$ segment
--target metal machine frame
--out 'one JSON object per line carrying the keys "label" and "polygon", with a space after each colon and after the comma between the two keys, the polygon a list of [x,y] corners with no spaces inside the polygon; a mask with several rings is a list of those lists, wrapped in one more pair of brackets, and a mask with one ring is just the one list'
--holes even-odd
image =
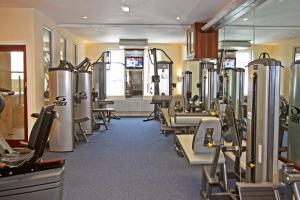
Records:
{"label": "metal machine frame", "polygon": [[[149,58],[152,65],[153,63],[154,69],[154,74],[152,77],[152,81],[154,84],[154,95],[152,101],[154,105],[154,110],[148,115],[146,119],[143,120],[144,122],[152,120],[159,120],[160,118],[160,105],[164,103],[164,98],[161,99],[161,102],[159,97],[160,95],[160,90],[159,85],[160,79],[158,71],[159,69],[164,70],[165,68],[164,66],[168,65],[169,75],[169,93],[168,95],[172,96],[173,76],[172,77],[173,69],[173,62],[171,59],[164,50],[158,48],[148,49]],[[168,60],[169,61],[158,61],[157,58],[157,53],[158,51],[162,52]],[[151,55],[153,55],[153,59],[152,61]]]}

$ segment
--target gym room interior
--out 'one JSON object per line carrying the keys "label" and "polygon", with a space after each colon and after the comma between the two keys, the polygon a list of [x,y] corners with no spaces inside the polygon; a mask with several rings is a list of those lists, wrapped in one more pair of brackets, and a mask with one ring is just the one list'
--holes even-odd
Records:
{"label": "gym room interior", "polygon": [[300,100],[300,58],[300,0],[142,0],[0,0],[0,200],[82,200],[194,200],[198,199],[285,200],[300,200]]}

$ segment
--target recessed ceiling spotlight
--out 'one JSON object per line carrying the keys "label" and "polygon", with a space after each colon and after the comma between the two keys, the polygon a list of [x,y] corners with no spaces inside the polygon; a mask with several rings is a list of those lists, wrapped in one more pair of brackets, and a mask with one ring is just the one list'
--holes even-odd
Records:
{"label": "recessed ceiling spotlight", "polygon": [[250,19],[247,18],[243,18],[243,21],[248,21]]}
{"label": "recessed ceiling spotlight", "polygon": [[283,2],[285,0],[278,0],[279,2]]}
{"label": "recessed ceiling spotlight", "polygon": [[85,20],[89,18],[86,16],[84,16],[83,19],[85,19]]}
{"label": "recessed ceiling spotlight", "polygon": [[121,9],[124,13],[129,13],[130,11],[130,7],[128,6],[123,5],[122,4]]}
{"label": "recessed ceiling spotlight", "polygon": [[176,17],[176,20],[180,20],[181,18],[180,17]]}

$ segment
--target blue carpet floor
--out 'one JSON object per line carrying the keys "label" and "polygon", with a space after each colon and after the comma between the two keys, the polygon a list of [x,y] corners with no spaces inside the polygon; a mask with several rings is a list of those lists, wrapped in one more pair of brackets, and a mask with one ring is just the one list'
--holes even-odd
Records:
{"label": "blue carpet floor", "polygon": [[66,157],[65,173],[64,196],[64,200],[151,200],[195,200],[200,198],[201,171],[200,167],[190,166],[186,163],[185,159],[177,156],[173,149],[173,135],[166,137],[159,133],[159,121],[142,122],[142,118],[123,118],[120,120],[112,120],[110,126],[110,130],[104,131],[102,126],[100,131],[94,133],[89,139],[91,143],[77,145],[75,151],[71,153],[46,153],[47,158]]}

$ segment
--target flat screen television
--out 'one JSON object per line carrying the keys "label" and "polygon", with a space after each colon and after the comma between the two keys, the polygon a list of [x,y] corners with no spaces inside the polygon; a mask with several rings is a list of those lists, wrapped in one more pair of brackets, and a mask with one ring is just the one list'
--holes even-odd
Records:
{"label": "flat screen television", "polygon": [[236,59],[234,58],[224,58],[223,64],[224,68],[236,68]]}
{"label": "flat screen television", "polygon": [[125,65],[127,69],[142,69],[143,67],[144,61],[143,63],[144,59],[143,57],[125,57]]}

